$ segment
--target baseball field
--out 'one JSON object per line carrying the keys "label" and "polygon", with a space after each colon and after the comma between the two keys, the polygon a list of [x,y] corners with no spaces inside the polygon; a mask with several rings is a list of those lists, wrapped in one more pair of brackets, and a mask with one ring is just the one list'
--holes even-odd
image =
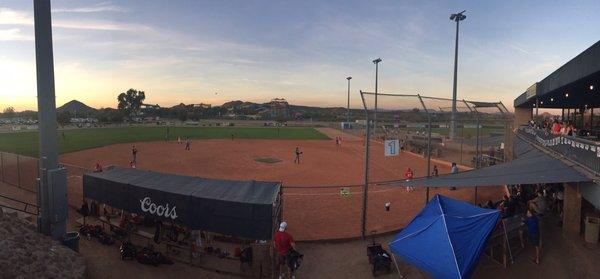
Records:
{"label": "baseball field", "polygon": [[[137,167],[141,169],[211,178],[274,181],[283,181],[283,217],[289,224],[289,230],[297,240],[315,240],[352,238],[361,235],[361,214],[364,178],[364,139],[329,128],[269,128],[214,127],[169,128],[173,136],[165,142],[165,128],[120,128],[66,130],[64,139],[59,131],[61,150],[60,162],[80,168],[69,168],[69,204],[73,207],[80,207],[82,196],[81,169],[91,169],[95,164],[128,166],[131,156],[131,148],[134,143],[137,149]],[[427,172],[426,160],[420,155],[404,152],[394,157],[385,157],[382,143],[373,141],[370,158],[370,184],[367,208],[367,231],[381,233],[402,229],[420,211],[426,201],[426,189],[417,189],[410,192],[400,185],[382,185],[375,182],[395,180],[402,182],[406,168],[412,168],[416,177],[425,176]],[[466,188],[453,191],[444,188],[430,189],[430,199],[437,193],[476,203],[500,199],[502,195],[502,187],[487,187],[478,189]],[[36,135],[32,133],[0,134],[0,149],[33,156],[37,151]],[[433,161],[441,174],[450,172],[449,162]],[[176,140],[178,136],[192,138],[190,150]],[[299,165],[294,162],[294,151],[297,146],[302,152]],[[342,137],[341,145],[337,145],[332,138]],[[388,211],[385,203],[392,203]],[[30,169],[35,169],[34,162]]]}

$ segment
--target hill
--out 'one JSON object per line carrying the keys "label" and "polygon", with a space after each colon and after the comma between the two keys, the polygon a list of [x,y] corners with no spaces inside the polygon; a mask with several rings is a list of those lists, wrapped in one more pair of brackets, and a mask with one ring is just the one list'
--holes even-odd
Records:
{"label": "hill", "polygon": [[76,115],[86,116],[95,113],[97,110],[81,102],[76,100],[72,100],[72,101],[66,103],[60,107],[56,108],[58,113],[68,112],[72,114],[78,114]]}

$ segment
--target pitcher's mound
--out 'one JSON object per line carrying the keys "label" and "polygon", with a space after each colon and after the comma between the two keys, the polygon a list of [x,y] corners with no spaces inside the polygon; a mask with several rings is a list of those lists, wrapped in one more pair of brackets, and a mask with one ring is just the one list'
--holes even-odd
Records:
{"label": "pitcher's mound", "polygon": [[283,160],[277,159],[279,158],[267,157],[255,157],[254,160],[261,163],[272,164],[278,163],[282,161]]}

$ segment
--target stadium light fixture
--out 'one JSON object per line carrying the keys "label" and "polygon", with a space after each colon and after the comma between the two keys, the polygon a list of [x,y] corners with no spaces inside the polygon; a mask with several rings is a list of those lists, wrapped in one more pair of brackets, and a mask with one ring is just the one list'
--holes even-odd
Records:
{"label": "stadium light fixture", "polygon": [[593,90],[594,88],[593,84],[592,86],[591,84],[589,87],[590,90]]}
{"label": "stadium light fixture", "polygon": [[565,97],[569,98],[567,97],[569,97],[569,93],[565,93]]}
{"label": "stadium light fixture", "polygon": [[451,20],[456,22],[456,29],[455,50],[454,73],[453,86],[452,105],[451,120],[450,131],[449,135],[452,140],[456,137],[456,117],[457,111],[456,107],[457,91],[457,74],[458,52],[459,30],[459,22],[466,19],[466,15],[463,14],[467,11],[465,10],[459,13],[451,14],[450,19]]}

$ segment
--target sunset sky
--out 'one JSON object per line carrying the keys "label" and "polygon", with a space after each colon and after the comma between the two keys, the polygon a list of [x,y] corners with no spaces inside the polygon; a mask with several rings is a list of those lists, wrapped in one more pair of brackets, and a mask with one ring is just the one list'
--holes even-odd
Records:
{"label": "sunset sky", "polygon": [[[379,92],[412,93],[451,98],[452,85],[455,25],[448,16],[466,9],[466,21],[461,22],[459,58],[459,98],[487,101],[501,100],[512,109],[512,100],[537,80],[541,79],[600,39],[600,1],[278,1],[211,1],[155,0],[96,1],[52,0],[57,105],[76,99],[95,107],[116,107],[116,96],[129,88],[145,90],[148,102],[168,106],[180,103],[205,103],[220,104],[231,99],[264,102],[280,96],[295,104],[326,106],[346,106],[346,77],[352,75],[352,107],[359,107],[359,89],[372,91],[374,87],[374,58],[381,57]],[[36,109],[35,63],[32,0],[0,0],[0,109],[10,106],[20,110]]]}

